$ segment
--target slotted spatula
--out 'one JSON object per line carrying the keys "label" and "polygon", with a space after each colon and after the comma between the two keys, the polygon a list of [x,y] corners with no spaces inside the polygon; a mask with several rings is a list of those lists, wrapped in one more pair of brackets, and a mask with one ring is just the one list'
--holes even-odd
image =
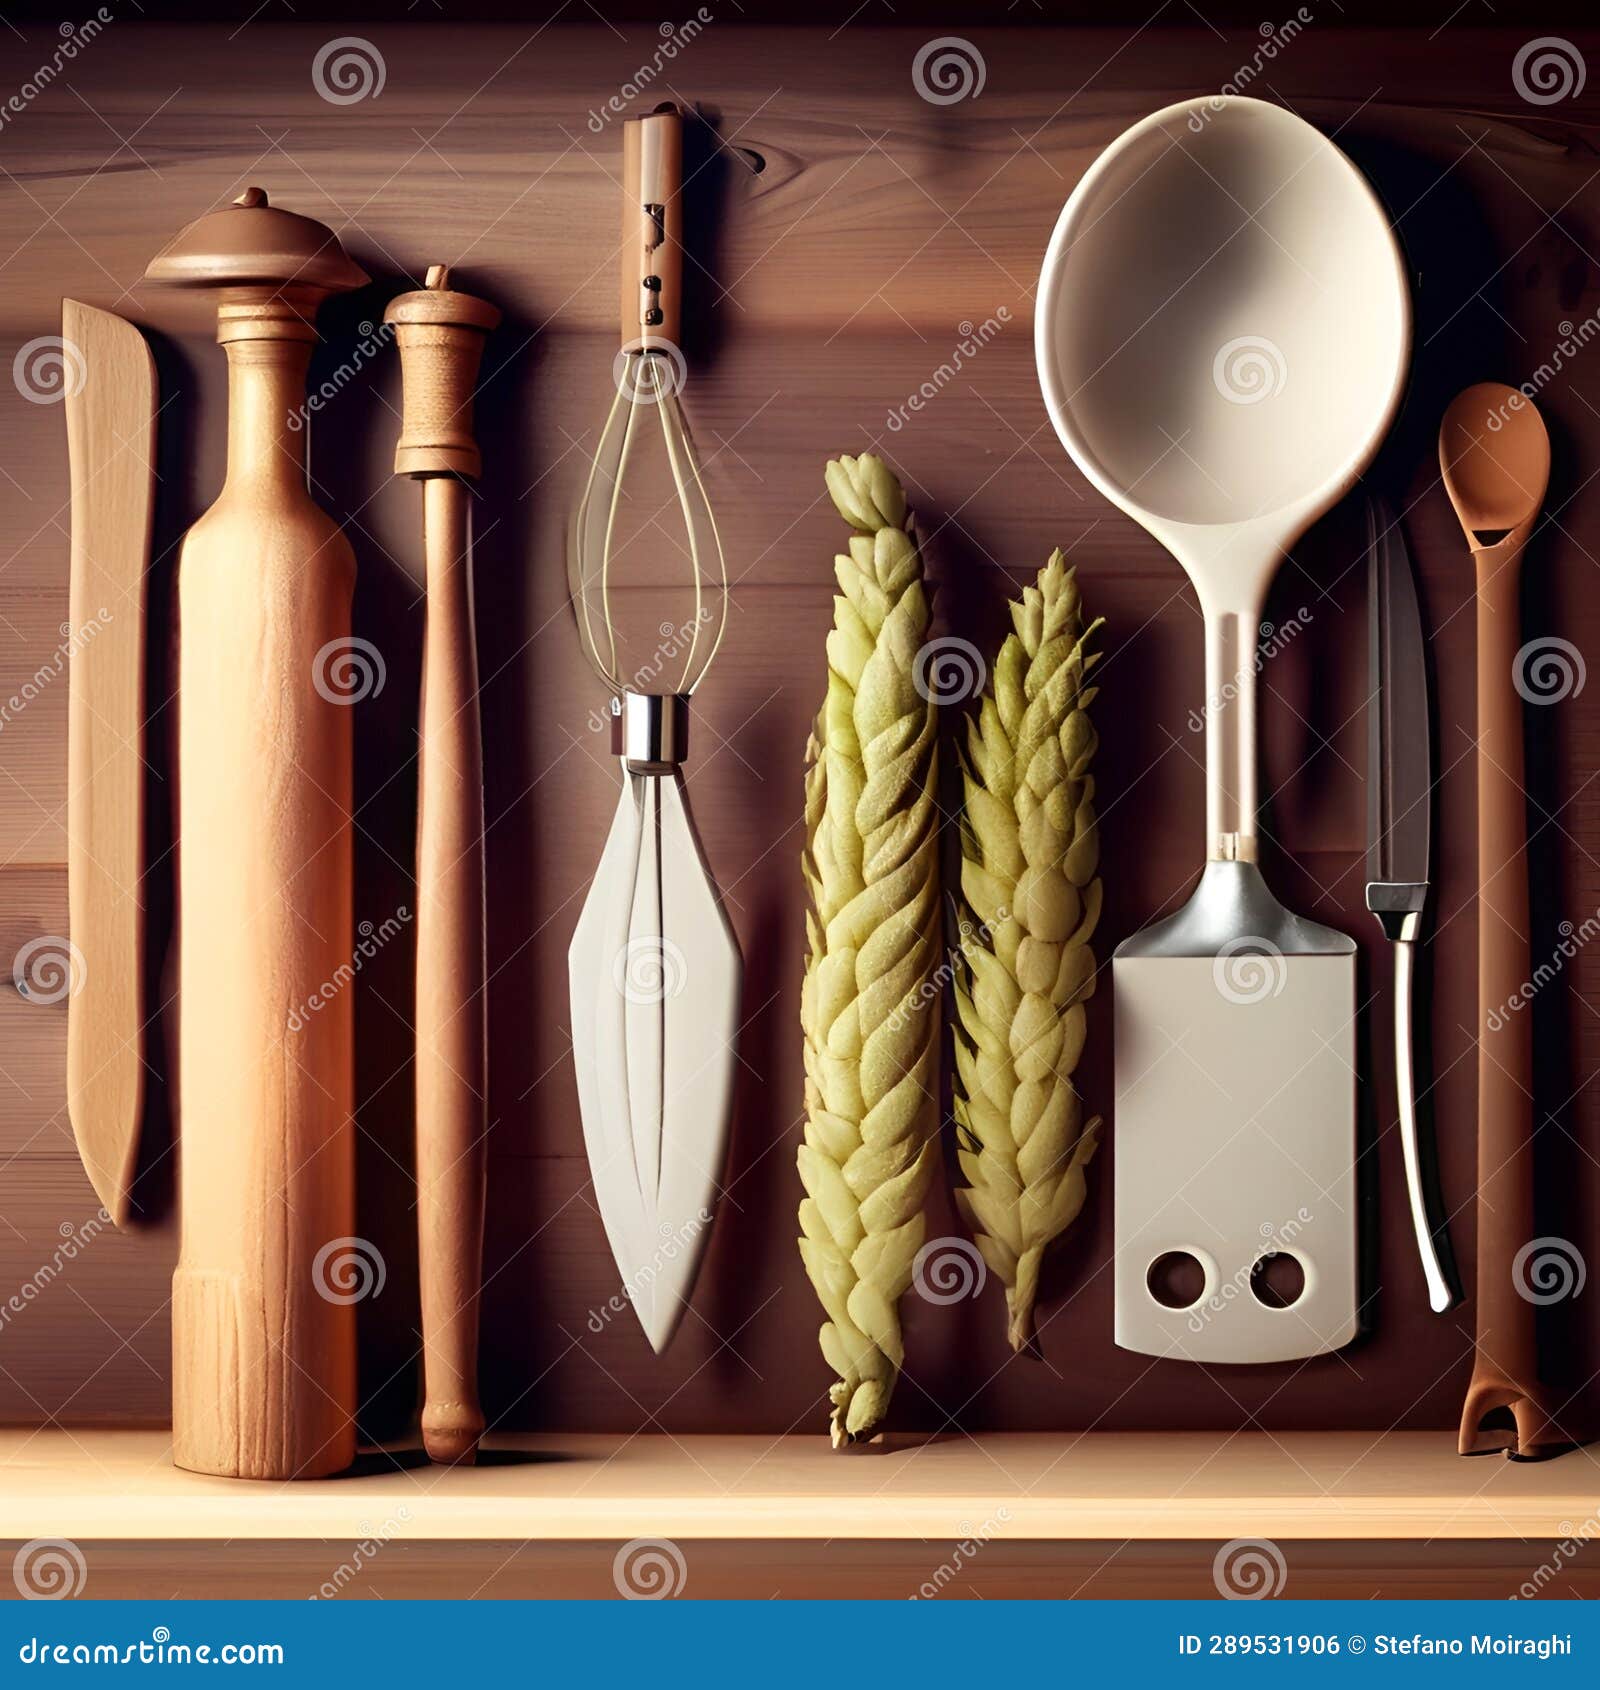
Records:
{"label": "slotted spatula", "polygon": [[[1115,952],[1115,1337],[1125,1349],[1213,1362],[1272,1362],[1339,1348],[1357,1332],[1355,954],[1349,937],[1286,911],[1270,893],[1258,867],[1255,731],[1257,632],[1269,584],[1286,549],[1353,485],[1390,423],[1403,389],[1410,339],[1410,308],[1400,256],[1378,201],[1344,154],[1311,125],[1267,102],[1227,97],[1176,104],[1134,125],[1095,162],[1062,210],[1043,265],[1035,345],[1045,401],[1061,441],[1096,488],[1167,546],[1188,573],[1204,612],[1206,648],[1207,863],[1193,897],[1177,914],[1133,936]],[[1275,1293],[1262,1264],[1288,1255],[1301,1284]]]}

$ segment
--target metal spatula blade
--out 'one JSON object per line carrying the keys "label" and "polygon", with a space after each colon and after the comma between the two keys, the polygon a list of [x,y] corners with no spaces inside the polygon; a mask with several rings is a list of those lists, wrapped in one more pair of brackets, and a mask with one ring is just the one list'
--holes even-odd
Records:
{"label": "metal spatula blade", "polygon": [[[1356,1193],[1356,955],[1350,938],[1282,909],[1252,864],[1212,863],[1186,909],[1124,943],[1113,962],[1117,1142],[1115,1312],[1117,1344],[1142,1353],[1210,1362],[1274,1362],[1337,1349],[1354,1338],[1358,1324]],[[1192,1258],[1204,1275],[1196,1300],[1175,1307],[1161,1293],[1160,1266],[1171,1256]],[[1272,1295],[1259,1276],[1262,1262],[1278,1255],[1294,1259],[1304,1284],[1290,1301]]]}
{"label": "metal spatula blade", "polygon": [[702,858],[677,777],[626,773],[613,825],[568,954],[574,1053],[586,1148],[600,1212],[625,1291],[655,1351],[664,1351],[682,1321],[707,1239],[726,1159],[731,1118],[741,966],[739,952]]}

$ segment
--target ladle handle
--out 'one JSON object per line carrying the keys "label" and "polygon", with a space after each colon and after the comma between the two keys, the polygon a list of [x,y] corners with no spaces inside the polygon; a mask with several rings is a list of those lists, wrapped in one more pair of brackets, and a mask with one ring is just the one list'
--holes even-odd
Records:
{"label": "ladle handle", "polygon": [[1208,861],[1257,861],[1256,671],[1260,603],[1240,607],[1204,603],[1206,656],[1206,705],[1205,709],[1207,846]]}

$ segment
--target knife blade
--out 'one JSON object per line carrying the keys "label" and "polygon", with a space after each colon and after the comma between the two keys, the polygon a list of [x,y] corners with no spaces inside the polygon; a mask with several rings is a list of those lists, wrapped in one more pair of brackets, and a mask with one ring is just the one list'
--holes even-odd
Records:
{"label": "knife blade", "polygon": [[1366,902],[1393,944],[1396,1076],[1400,1131],[1413,1229],[1433,1312],[1446,1312],[1455,1300],[1441,1263],[1423,1184],[1416,1107],[1414,1024],[1415,946],[1420,937],[1430,875],[1431,756],[1425,647],[1415,583],[1400,523],[1384,501],[1370,494],[1366,504],[1369,620],[1368,833]]}
{"label": "knife blade", "polygon": [[1431,752],[1429,740],[1427,678],[1419,605],[1403,534],[1390,508],[1374,496],[1367,500],[1370,675],[1373,690],[1369,714],[1367,902],[1373,913],[1421,914],[1428,890],[1430,849]]}
{"label": "knife blade", "polygon": [[69,299],[63,301],[63,337],[82,376],[66,393],[71,513],[69,609],[71,636],[68,714],[68,883],[70,936],[82,960],[82,975],[68,999],[67,1052],[68,1111],[84,1167],[100,1200],[117,1227],[128,1220],[142,1118],[144,1087],[144,913],[142,899],[144,808],[144,678],[147,581],[153,523],[157,404],[154,360],[140,330],[118,316]]}

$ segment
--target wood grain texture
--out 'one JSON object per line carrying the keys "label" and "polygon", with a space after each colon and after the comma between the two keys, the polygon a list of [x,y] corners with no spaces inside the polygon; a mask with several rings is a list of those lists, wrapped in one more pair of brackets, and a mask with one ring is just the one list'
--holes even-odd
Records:
{"label": "wood grain texture", "polygon": [[1123,1539],[1518,1540],[1568,1536],[1591,1502],[1600,1462],[1587,1451],[1564,1463],[1461,1462],[1447,1440],[1423,1433],[1241,1434],[1020,1434],[889,1440],[838,1458],[821,1439],[805,1436],[604,1437],[572,1432],[541,1439],[488,1439],[481,1467],[438,1469],[371,1451],[349,1475],[324,1485],[257,1487],[244,1530],[237,1485],[172,1468],[166,1436],[158,1432],[0,1432],[0,1512],[9,1535],[165,1541],[246,1535],[260,1540],[369,1537],[380,1520],[388,1541],[626,1541],[632,1538],[785,1540],[956,1539],[980,1534],[1010,1541]]}
{"label": "wood grain texture", "polygon": [[429,269],[425,289],[392,304],[385,320],[394,324],[402,362],[404,413],[394,469],[422,479],[421,518],[427,601],[419,733],[415,1051],[419,1284],[424,1356],[423,1437],[431,1460],[472,1462],[484,1427],[477,1373],[487,1159],[487,1075],[483,766],[472,573],[472,488],[482,464],[472,427],[472,403],[486,335],[499,320],[494,306],[451,289],[445,267]]}
{"label": "wood grain texture", "polygon": [[[185,536],[179,560],[180,1259],[173,1280],[173,1459],[194,1471],[257,1478],[313,1477],[343,1469],[355,1453],[355,1289],[370,1266],[354,1229],[354,1016],[346,990],[352,965],[352,696],[359,696],[366,656],[348,632],[355,561],[339,526],[308,497],[302,464],[305,377],[319,290],[288,281],[226,289],[217,326],[229,365],[227,474],[217,499]],[[271,252],[248,273],[271,275]]]}
{"label": "wood grain texture", "polygon": [[115,315],[65,300],[62,324],[65,356],[82,360],[66,402],[71,473],[72,551],[69,602],[68,875],[70,941],[65,983],[68,1005],[67,1085],[69,1114],[86,1169],[114,1223],[126,1224],[144,1111],[145,974],[144,933],[146,593],[154,509],[157,392],[154,361],[140,332]]}
{"label": "wood grain texture", "polygon": [[[1214,1571],[1216,1541],[989,1542],[975,1555],[972,1541],[886,1539],[828,1543],[747,1539],[696,1540],[686,1553],[681,1598],[689,1600],[905,1600],[1218,1599]],[[260,1540],[161,1542],[98,1540],[86,1545],[86,1599],[148,1599],[153,1588],[165,1598],[494,1600],[619,1599],[615,1565],[625,1541],[544,1543],[521,1541],[388,1542],[377,1548],[370,1537],[352,1541]],[[1299,1540],[1288,1547],[1285,1595],[1294,1598],[1483,1600],[1592,1598],[1600,1593],[1600,1570],[1552,1542],[1395,1542]],[[21,1544],[0,1540],[0,1552],[12,1557]],[[1540,1579],[1539,1568],[1555,1565],[1560,1574]]]}
{"label": "wood grain texture", "polygon": [[[118,23],[71,72],[28,108],[26,161],[0,182],[3,351],[53,330],[64,287],[152,327],[165,391],[160,554],[221,478],[222,371],[198,309],[134,286],[169,230],[256,178],[334,226],[378,284],[328,307],[311,374],[316,495],[349,525],[359,564],[354,630],[384,654],[386,684],[356,710],[356,911],[378,933],[414,896],[416,706],[424,622],[414,496],[389,481],[399,390],[395,359],[361,353],[387,299],[445,258],[506,309],[477,402],[487,469],[476,556],[487,809],[492,1139],[481,1360],[490,1423],[514,1427],[775,1433],[825,1424],[815,1310],[790,1237],[799,1117],[799,767],[820,692],[839,521],[826,507],[820,470],[830,452],[880,449],[908,481],[937,589],[938,628],[993,649],[1010,593],[1061,543],[1108,626],[1098,765],[1106,862],[1105,950],[1185,896],[1202,853],[1203,758],[1187,719],[1204,694],[1199,613],[1175,566],[1086,486],[1051,437],[1032,366],[1031,295],[1049,229],[1084,165],[1132,120],[1170,99],[1222,86],[1256,48],[1255,23],[1225,30],[990,31],[973,15],[988,74],[980,98],[937,108],[910,81],[923,31],[749,32],[721,19],[672,64],[667,94],[704,103],[724,145],[686,135],[686,304],[699,327],[686,394],[736,583],[728,642],[699,698],[688,780],[698,825],[749,966],[732,1163],[690,1318],[664,1359],[611,1306],[620,1291],[588,1185],[565,1027],[565,953],[616,793],[592,683],[565,603],[565,527],[613,387],[620,138],[603,105],[656,49],[655,20],[610,31],[370,26],[388,72],[381,97],[335,107],[315,92],[310,64],[331,29],[256,25],[175,29]],[[1600,301],[1596,36],[1577,31],[1592,72],[1582,98],[1533,109],[1509,78],[1521,32],[1363,33],[1317,24],[1272,64],[1270,90],[1337,135],[1394,208],[1418,284],[1418,358],[1407,412],[1380,469],[1407,527],[1437,676],[1441,772],[1427,1069],[1451,1234],[1470,1284],[1474,1252],[1473,583],[1432,459],[1441,404],[1472,375],[1527,380]],[[1368,1022],[1371,1332],[1347,1353],[1302,1367],[1202,1370],[1127,1356],[1110,1343],[1110,1134],[1082,1220],[1045,1275],[1041,1364],[1008,1358],[993,1301],[907,1305],[908,1368],[895,1407],[903,1428],[1420,1427],[1448,1439],[1470,1367],[1473,1306],[1437,1320],[1421,1298],[1405,1213],[1382,936],[1363,906],[1363,608],[1359,517],[1340,510],[1308,537],[1278,581],[1266,619],[1304,625],[1261,676],[1267,875],[1284,902],[1358,938]],[[364,1414],[373,1431],[403,1428],[416,1403],[412,932],[402,923],[355,980],[360,1233],[385,1256],[385,1289],[359,1306]],[[159,1369],[167,1231],[96,1245],[4,1335],[0,1416],[161,1414],[165,1388],[117,1347],[130,1332]],[[1600,1054],[1600,950],[1581,946],[1534,1004],[1542,1230],[1594,1239]],[[0,694],[50,656],[66,611],[65,466],[58,418],[0,384],[11,542],[1,584]],[[1538,714],[1529,748],[1534,958],[1600,907],[1600,688]],[[1600,653],[1600,597],[1591,590],[1600,495],[1600,356],[1566,358],[1539,394],[1557,444],[1551,522],[1533,538],[1524,626]],[[89,1201],[61,1116],[59,1011],[0,1005],[27,1097],[0,1082],[0,1153],[6,1157],[0,1273],[20,1284],[72,1204]],[[0,856],[42,876],[0,875],[5,934],[58,930],[66,699],[52,683],[0,732]],[[1600,1306],[1589,1296],[1542,1313],[1569,1395],[1600,1367]],[[1097,999],[1081,1079],[1092,1108],[1110,1105],[1110,1015]],[[954,348],[993,318],[981,351],[956,363]],[[960,1231],[941,1192],[933,1232]],[[57,20],[27,34],[42,54]]]}

